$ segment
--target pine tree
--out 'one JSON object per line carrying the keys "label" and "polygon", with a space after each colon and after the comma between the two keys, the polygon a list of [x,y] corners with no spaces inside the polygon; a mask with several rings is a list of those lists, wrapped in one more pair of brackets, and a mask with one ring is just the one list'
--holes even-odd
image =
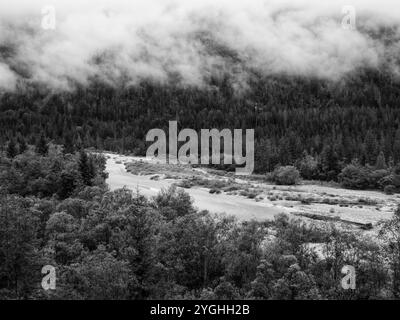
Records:
{"label": "pine tree", "polygon": [[321,167],[322,171],[324,174],[326,179],[331,180],[337,179],[336,178],[340,171],[339,164],[339,159],[335,150],[331,143],[328,142],[325,146],[321,154]]}
{"label": "pine tree", "polygon": [[37,276],[37,265],[41,258],[37,255],[39,251],[37,238],[39,225],[38,220],[29,208],[27,200],[18,196],[4,196],[0,194],[0,251],[1,255],[0,272],[2,280],[1,287],[15,294],[15,298],[26,298],[31,290],[35,287],[37,282],[41,278]]}
{"label": "pine tree", "polygon": [[381,169],[385,169],[387,168],[385,156],[383,152],[384,151],[381,151],[378,156],[376,160],[376,163],[375,168],[379,170]]}
{"label": "pine tree", "polygon": [[64,146],[63,151],[65,154],[72,153],[70,154],[74,153],[74,149],[73,138],[72,134],[68,132],[68,133],[65,134],[64,142]]}
{"label": "pine tree", "polygon": [[303,178],[308,179],[313,179],[313,178],[318,176],[318,162],[310,155],[305,151],[303,153],[303,157],[298,163],[298,167]]}
{"label": "pine tree", "polygon": [[79,165],[79,169],[82,180],[82,182],[86,185],[90,186],[92,183],[91,179],[92,180],[94,176],[93,170],[93,165],[88,157],[87,153],[83,150],[81,150],[79,154],[79,159],[78,161]]}
{"label": "pine tree", "polygon": [[77,149],[79,149],[83,148],[83,144],[82,141],[81,136],[78,132],[77,137],[75,140],[75,145]]}
{"label": "pine tree", "polygon": [[38,140],[36,146],[36,152],[41,155],[44,156],[48,153],[48,147],[47,142],[43,134],[42,134]]}
{"label": "pine tree", "polygon": [[8,157],[10,158],[14,158],[18,153],[18,151],[14,140],[12,138],[8,143],[6,152]]}
{"label": "pine tree", "polygon": [[365,138],[365,158],[367,163],[372,165],[376,159],[376,149],[377,143],[376,138],[372,132],[370,131],[368,131]]}
{"label": "pine tree", "polygon": [[28,148],[28,146],[25,140],[21,135],[18,140],[19,148],[19,152],[20,154],[25,152]]}
{"label": "pine tree", "polygon": [[393,159],[396,165],[399,161],[400,163],[400,129],[398,129],[396,133],[395,138],[393,145]]}
{"label": "pine tree", "polygon": [[89,157],[89,171],[90,179],[92,180],[96,175],[96,169],[94,161],[92,157]]}

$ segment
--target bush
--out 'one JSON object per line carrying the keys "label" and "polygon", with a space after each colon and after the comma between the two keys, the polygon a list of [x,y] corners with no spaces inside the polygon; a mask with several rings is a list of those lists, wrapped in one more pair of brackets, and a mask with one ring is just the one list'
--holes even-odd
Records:
{"label": "bush", "polygon": [[209,190],[209,193],[212,194],[220,194],[221,192],[221,190],[214,188],[213,188]]}
{"label": "bush", "polygon": [[283,167],[279,167],[275,169],[272,175],[272,179],[276,184],[281,185],[293,185],[297,184],[300,180],[300,174],[298,170],[293,166],[285,166]]}
{"label": "bush", "polygon": [[159,210],[163,216],[170,220],[175,218],[184,216],[193,213],[194,209],[192,205],[193,201],[189,195],[183,189],[179,189],[174,186],[172,186],[167,189],[162,189],[153,199],[153,203],[155,208]]}
{"label": "bush", "polygon": [[301,198],[300,202],[303,204],[308,205],[312,204],[312,203],[314,199],[309,197],[310,198]]}
{"label": "bush", "polygon": [[240,190],[240,187],[239,186],[229,186],[223,189],[225,190],[223,191],[228,192],[236,191]]}
{"label": "bush", "polygon": [[318,177],[318,161],[313,157],[310,155],[305,155],[300,161],[298,165],[299,170],[301,175],[304,179],[314,179]]}
{"label": "bush", "polygon": [[393,195],[396,191],[396,190],[395,186],[391,185],[388,185],[384,187],[384,192],[388,195]]}
{"label": "bush", "polygon": [[357,189],[365,189],[369,187],[369,173],[368,169],[359,165],[355,164],[349,164],[344,168],[339,176],[339,180],[342,186],[346,188]]}
{"label": "bush", "polygon": [[257,197],[257,194],[252,192],[251,192],[246,196],[250,199],[253,199]]}
{"label": "bush", "polygon": [[394,186],[396,190],[397,189],[400,188],[400,176],[394,173],[393,173],[391,174],[390,174],[381,179],[379,182],[380,187],[383,188],[390,185]]}
{"label": "bush", "polygon": [[382,169],[379,170],[375,170],[369,173],[369,182],[370,188],[378,189],[381,188],[381,183],[380,183],[385,177],[389,175],[389,174],[388,170]]}
{"label": "bush", "polygon": [[193,186],[193,183],[188,180],[184,180],[180,181],[177,185],[179,187],[189,189]]}
{"label": "bush", "polygon": [[[392,186],[396,191],[400,186],[400,176],[385,169],[375,170],[368,166],[362,166],[357,163],[353,163],[348,165],[343,169],[341,174],[339,175],[339,179],[343,187],[353,189],[379,189],[384,190],[388,186]],[[391,188],[387,189],[390,191]]]}

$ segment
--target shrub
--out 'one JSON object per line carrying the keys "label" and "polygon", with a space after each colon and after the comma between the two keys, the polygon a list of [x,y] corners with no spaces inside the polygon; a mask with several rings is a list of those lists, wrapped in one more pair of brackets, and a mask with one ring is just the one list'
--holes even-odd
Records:
{"label": "shrub", "polygon": [[346,188],[357,189],[365,189],[369,187],[369,174],[368,169],[359,165],[355,164],[349,164],[344,168],[339,176],[339,179],[342,186]]}
{"label": "shrub", "polygon": [[309,197],[310,198],[304,198],[302,197],[300,201],[301,201],[301,203],[306,205],[310,205],[314,199]]}
{"label": "shrub", "polygon": [[396,191],[396,190],[395,186],[391,185],[388,185],[384,187],[384,192],[388,195],[393,195]]}
{"label": "shrub", "polygon": [[318,174],[318,161],[313,157],[310,155],[305,155],[300,161],[298,165],[298,167],[300,171],[301,176],[305,179],[313,179],[317,178]]}
{"label": "shrub", "polygon": [[272,175],[273,180],[276,184],[281,185],[293,185],[298,183],[300,179],[300,174],[298,170],[293,166],[285,166],[283,167],[279,167],[275,169]]}
{"label": "shrub", "polygon": [[256,198],[257,194],[252,192],[251,192],[246,196],[250,199],[252,199]]}
{"label": "shrub", "polygon": [[172,186],[167,189],[163,189],[152,199],[154,207],[160,211],[163,216],[170,220],[190,214],[194,212],[194,209],[192,205],[193,201],[189,195],[182,189],[177,189],[176,186]]}
{"label": "shrub", "polygon": [[209,190],[209,193],[212,194],[220,194],[221,192],[221,190],[214,188],[213,188]]}
{"label": "shrub", "polygon": [[362,166],[357,163],[353,163],[348,165],[343,169],[341,174],[339,175],[339,179],[343,187],[354,189],[379,189],[384,190],[386,186],[391,186],[397,189],[400,187],[400,176],[385,169],[375,170],[368,166]]}
{"label": "shrub", "polygon": [[400,176],[394,173],[390,174],[381,179],[379,182],[380,187],[383,188],[390,185],[394,186],[396,189],[400,188]]}
{"label": "shrub", "polygon": [[225,190],[223,191],[228,192],[236,191],[240,190],[240,187],[239,186],[229,186],[223,189]]}
{"label": "shrub", "polygon": [[190,189],[193,185],[193,183],[191,181],[187,180],[183,180],[181,181],[177,184],[177,185],[182,188]]}
{"label": "shrub", "polygon": [[381,188],[381,183],[380,183],[385,177],[389,175],[389,174],[388,170],[382,169],[378,170],[375,170],[370,172],[369,177],[369,182],[370,188],[372,188],[376,189]]}

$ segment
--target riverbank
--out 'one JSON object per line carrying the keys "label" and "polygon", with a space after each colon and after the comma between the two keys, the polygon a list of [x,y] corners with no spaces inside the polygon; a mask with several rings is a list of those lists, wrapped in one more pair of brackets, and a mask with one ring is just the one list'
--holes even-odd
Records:
{"label": "riverbank", "polygon": [[[195,207],[199,209],[217,213],[224,213],[235,216],[240,220],[249,220],[254,219],[260,221],[273,219],[276,214],[283,213],[299,216],[306,219],[333,221],[344,224],[363,225],[369,224],[374,227],[382,220],[389,219],[400,202],[399,196],[390,196],[377,191],[369,191],[351,190],[315,184],[304,184],[293,186],[278,186],[264,182],[251,182],[215,174],[214,170],[196,169],[186,166],[179,167],[160,164],[154,161],[143,158],[106,153],[108,178],[107,182],[112,190],[119,188],[126,187],[147,196],[155,196],[162,188],[167,188],[174,184],[179,186],[188,179],[208,179],[212,181],[220,181],[227,185],[234,183],[242,187],[226,189],[231,191],[214,192],[209,188],[194,184],[184,189],[193,199]],[[252,196],[253,189],[256,195]]]}

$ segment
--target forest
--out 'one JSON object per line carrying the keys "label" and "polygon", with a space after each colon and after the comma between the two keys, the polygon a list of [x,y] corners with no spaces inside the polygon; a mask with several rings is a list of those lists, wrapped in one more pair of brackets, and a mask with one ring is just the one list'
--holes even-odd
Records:
{"label": "forest", "polygon": [[[290,218],[284,214],[276,216],[275,220],[262,222],[251,221],[241,222],[227,215],[215,215],[209,212],[196,210],[189,195],[176,187],[161,191],[157,196],[146,198],[138,193],[125,189],[110,191],[105,183],[105,157],[97,154],[89,154],[82,150],[67,154],[63,147],[40,140],[37,145],[27,145],[25,151],[13,157],[2,154],[0,158],[0,299],[321,299],[400,299],[400,267],[398,257],[400,253],[400,207],[391,220],[382,223],[378,241],[358,232],[342,230],[332,225],[316,225]],[[56,267],[56,289],[46,291],[41,288],[41,269],[45,264]],[[353,265],[357,271],[357,286],[355,290],[344,290],[341,285],[343,265]]]}
{"label": "forest", "polygon": [[[0,300],[150,300],[154,299],[229,300],[335,300],[400,299],[400,60],[398,55],[400,40],[399,11],[391,4],[357,2],[357,7],[304,1],[293,3],[273,1],[208,1],[189,5],[187,1],[157,1],[149,5],[142,1],[102,1],[91,5],[70,1],[42,8],[34,4],[1,5],[0,62]],[[233,173],[239,164],[225,165],[212,164],[212,168],[174,167],[176,171],[191,171],[149,197],[128,188],[117,189],[107,180],[110,162],[127,176],[150,163],[107,158],[103,153],[143,157],[152,142],[146,142],[146,135],[152,128],[168,131],[169,121],[177,121],[178,132],[188,127],[199,133],[201,129],[254,129],[254,173],[249,177],[237,178]],[[248,216],[269,220],[259,221],[198,209],[194,204],[195,188],[202,189],[204,202],[226,195],[227,211],[255,211]],[[349,291],[342,284],[345,266],[355,267],[357,285]],[[42,286],[44,266],[55,268],[56,286],[47,290]],[[155,164],[150,179],[159,185],[174,175]],[[372,193],[381,196],[379,203],[372,198]],[[240,199],[244,205],[240,207],[231,199]],[[118,187],[127,181],[118,177]],[[342,188],[379,192],[350,191]],[[334,187],[342,194],[330,193]],[[197,170],[205,175],[192,175]]]}
{"label": "forest", "polygon": [[108,86],[103,82],[95,81],[88,87],[80,87],[70,92],[54,92],[36,85],[21,84],[18,90],[2,94],[0,98],[0,144],[4,149],[9,142],[16,144],[23,139],[24,143],[35,144],[43,134],[46,140],[64,146],[69,153],[83,147],[94,147],[99,149],[145,156],[148,145],[145,140],[146,133],[153,128],[168,129],[168,121],[178,120],[178,129],[187,128],[198,130],[202,128],[255,129],[255,172],[260,173],[272,172],[277,165],[295,165],[299,168],[301,160],[309,163],[312,172],[304,173],[303,178],[309,179],[338,181],[342,169],[353,162],[363,167],[378,165],[394,169],[400,160],[400,110],[397,105],[400,100],[399,79],[389,72],[363,69],[348,76],[339,82],[318,79],[280,75],[265,77],[254,74],[245,91],[235,92],[235,82],[228,75],[210,80],[208,86],[203,88],[150,82],[143,82],[136,86],[123,85],[119,88]]}
{"label": "forest", "polygon": [[[4,92],[0,98],[0,269],[0,299],[395,299],[400,298],[400,207],[393,217],[380,226],[379,242],[359,232],[342,230],[333,225],[306,223],[283,214],[269,222],[239,221],[228,215],[219,215],[195,209],[191,197],[181,189],[173,187],[150,199],[127,189],[110,191],[106,183],[105,156],[84,151],[89,148],[141,155],[146,153],[145,133],[152,128],[167,129],[169,120],[178,120],[178,129],[225,128],[255,128],[255,173],[285,177],[289,174],[311,180],[337,181],[347,188],[383,190],[391,194],[400,191],[400,110],[397,104],[400,99],[399,80],[389,73],[363,70],[338,82],[316,79],[279,76],[265,78],[256,73],[245,91],[236,92],[229,76],[211,80],[205,89],[144,82],[137,86],[111,87],[95,81],[87,88],[79,87],[71,92],[53,92],[37,85],[21,85],[16,92]],[[43,291],[41,269],[45,264],[56,267],[57,290]],[[341,285],[343,265],[353,265],[357,271],[357,290],[344,290]]]}

